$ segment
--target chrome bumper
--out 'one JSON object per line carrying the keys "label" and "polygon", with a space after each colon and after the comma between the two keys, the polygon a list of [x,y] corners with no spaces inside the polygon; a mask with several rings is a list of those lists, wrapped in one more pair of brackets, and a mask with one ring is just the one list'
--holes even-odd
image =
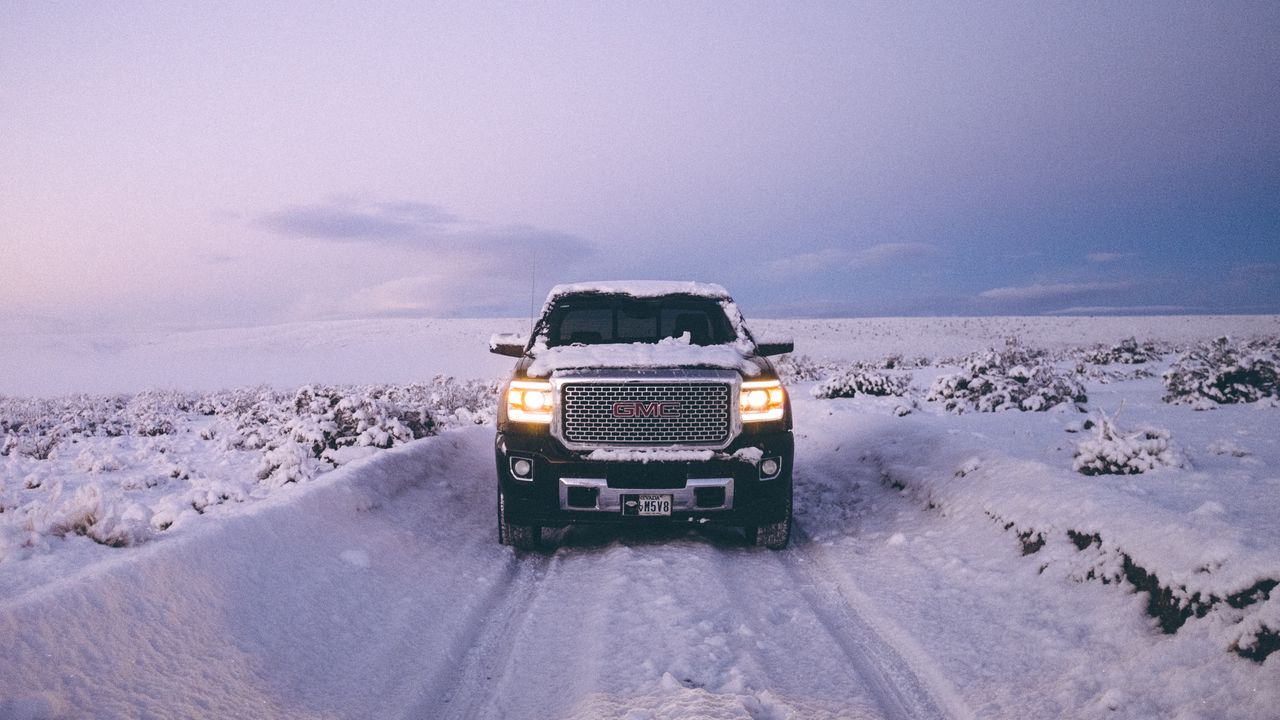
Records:
{"label": "chrome bumper", "polygon": [[[561,510],[580,512],[605,512],[620,513],[622,509],[622,494],[655,494],[672,495],[672,511],[701,512],[727,510],[733,508],[734,492],[734,478],[688,479],[684,488],[642,489],[609,488],[606,479],[588,478],[561,478],[559,482],[559,502]],[[724,492],[724,503],[717,506],[697,506],[696,490],[700,488],[722,488]],[[568,504],[570,487],[595,489],[595,507],[586,507]]]}

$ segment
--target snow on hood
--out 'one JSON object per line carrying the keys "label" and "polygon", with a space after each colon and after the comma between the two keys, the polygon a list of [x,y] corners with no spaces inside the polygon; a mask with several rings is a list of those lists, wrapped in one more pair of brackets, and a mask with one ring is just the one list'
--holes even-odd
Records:
{"label": "snow on hood", "polygon": [[585,368],[640,369],[663,368],[689,368],[696,367],[735,370],[751,377],[759,375],[762,369],[748,357],[750,350],[750,344],[740,340],[732,344],[704,346],[690,345],[687,334],[679,338],[666,338],[655,343],[576,345],[548,348],[540,338],[531,351],[533,359],[526,371],[530,377],[546,377],[558,370]]}

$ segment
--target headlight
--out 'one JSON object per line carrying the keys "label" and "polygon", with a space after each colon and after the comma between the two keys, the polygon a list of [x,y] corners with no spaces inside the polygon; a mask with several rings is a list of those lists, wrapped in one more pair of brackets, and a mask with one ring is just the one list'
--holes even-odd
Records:
{"label": "headlight", "polygon": [[510,420],[517,422],[550,423],[552,418],[553,400],[551,383],[536,381],[528,381],[516,380],[511,383],[507,392],[507,413]]}
{"label": "headlight", "polygon": [[783,418],[785,410],[785,392],[779,380],[768,380],[766,381],[749,381],[742,384],[740,395],[740,411],[743,422],[754,422],[779,420]]}

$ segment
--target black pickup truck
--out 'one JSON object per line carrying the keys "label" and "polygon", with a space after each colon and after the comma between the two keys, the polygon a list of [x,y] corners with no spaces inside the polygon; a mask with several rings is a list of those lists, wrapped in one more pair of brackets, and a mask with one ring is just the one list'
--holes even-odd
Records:
{"label": "black pickup truck", "polygon": [[743,527],[749,542],[777,550],[786,547],[791,532],[793,443],[790,399],[767,357],[792,351],[791,341],[756,342],[729,294],[719,285],[687,282],[628,281],[572,284],[553,287],[530,336],[496,335],[490,341],[491,352],[518,358],[512,377],[501,390],[495,443],[499,541],[523,550],[538,546],[542,528],[584,523],[713,523]]}

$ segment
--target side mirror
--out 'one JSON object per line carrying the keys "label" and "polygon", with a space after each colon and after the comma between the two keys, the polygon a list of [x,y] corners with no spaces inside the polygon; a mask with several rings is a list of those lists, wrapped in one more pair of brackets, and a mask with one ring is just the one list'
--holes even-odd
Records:
{"label": "side mirror", "polygon": [[773,356],[786,354],[794,351],[794,342],[791,337],[779,336],[773,337],[765,337],[757,340],[756,346],[758,354],[762,356]]}
{"label": "side mirror", "polygon": [[489,349],[491,353],[517,358],[522,357],[528,340],[527,336],[517,334],[501,333],[492,335],[489,341]]}

